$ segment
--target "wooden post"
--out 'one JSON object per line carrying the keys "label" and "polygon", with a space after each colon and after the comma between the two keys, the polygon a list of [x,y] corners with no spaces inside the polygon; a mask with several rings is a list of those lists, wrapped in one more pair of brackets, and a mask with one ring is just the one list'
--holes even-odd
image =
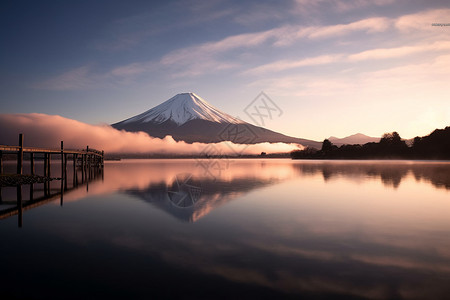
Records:
{"label": "wooden post", "polygon": [[44,177],[47,177],[48,172],[47,171],[47,159],[48,161],[47,153],[44,153],[44,163],[43,167]]}
{"label": "wooden post", "polygon": [[67,184],[68,186],[67,179],[67,162],[68,154],[66,153],[64,153],[64,184],[66,191],[67,189]]}
{"label": "wooden post", "polygon": [[21,175],[23,171],[23,134],[19,134],[19,149],[17,161],[17,174],[19,174]]}
{"label": "wooden post", "polygon": [[44,181],[43,186],[44,184],[44,196],[47,196],[49,194],[48,187],[48,181]]}
{"label": "wooden post", "polygon": [[77,184],[77,170],[76,166],[77,162],[77,154],[73,154],[73,182],[73,186],[74,188]]}
{"label": "wooden post", "polygon": [[30,167],[31,175],[34,175],[35,173],[35,168],[34,153],[32,152],[30,152]]}
{"label": "wooden post", "polygon": [[72,154],[72,158],[73,170],[73,187],[75,187],[75,183],[76,167],[76,154]]}
{"label": "wooden post", "polygon": [[63,181],[65,180],[61,180],[60,191],[60,206],[63,206],[64,192],[64,185]]}
{"label": "wooden post", "polygon": [[30,185],[30,201],[33,201],[34,197],[34,185],[32,182]]}
{"label": "wooden post", "polygon": [[82,179],[82,183],[84,183],[85,171],[85,154],[81,154],[82,158],[80,159],[82,159],[81,166]]}
{"label": "wooden post", "polygon": [[[48,157],[48,153],[44,153],[44,160],[43,169],[44,177],[47,177],[48,175],[48,163],[47,165]],[[44,194],[46,197],[48,193],[47,186],[47,181],[44,181]]]}
{"label": "wooden post", "polygon": [[[48,171],[47,175],[50,179],[51,175],[51,153],[48,153],[47,167]],[[51,193],[51,189],[50,180],[49,180],[46,182],[47,186],[48,195],[52,194]]]}
{"label": "wooden post", "polygon": [[51,169],[51,164],[52,156],[49,152],[48,154],[47,165],[48,170],[46,171],[48,172],[47,175],[49,177],[50,177],[52,172],[51,173],[50,167]]}
{"label": "wooden post", "polygon": [[87,146],[86,149],[87,167],[90,171],[90,155],[88,154],[89,152],[89,146]]}
{"label": "wooden post", "polygon": [[62,182],[65,178],[64,177],[64,145],[63,141],[60,142],[61,152],[61,180]]}
{"label": "wooden post", "polygon": [[17,191],[17,199],[18,217],[18,227],[22,227],[22,217],[23,213],[22,204],[22,187],[21,185],[17,185],[16,187]]}
{"label": "wooden post", "polygon": [[3,154],[1,150],[0,153],[0,174],[3,174],[3,159],[2,155],[3,157],[2,153]]}

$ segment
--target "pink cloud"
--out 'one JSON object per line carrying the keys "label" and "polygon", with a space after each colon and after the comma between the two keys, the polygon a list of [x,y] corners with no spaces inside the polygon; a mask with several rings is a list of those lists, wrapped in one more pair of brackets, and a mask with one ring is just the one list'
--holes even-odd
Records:
{"label": "pink cloud", "polygon": [[170,135],[163,138],[154,138],[143,132],[129,132],[117,130],[108,125],[92,125],[55,115],[33,113],[29,114],[0,114],[0,144],[11,145],[17,145],[18,133],[24,133],[24,146],[29,146],[53,148],[58,148],[62,139],[66,149],[81,149],[87,146],[110,153],[151,153],[198,154],[204,152],[208,148],[214,147],[214,153],[227,154],[235,154],[236,149],[241,150],[243,154],[258,154],[264,151],[268,153],[288,152],[302,147],[301,145],[280,143],[263,143],[251,145],[245,147],[228,142],[224,142],[212,144],[197,143],[189,144],[181,141],[177,142]]}

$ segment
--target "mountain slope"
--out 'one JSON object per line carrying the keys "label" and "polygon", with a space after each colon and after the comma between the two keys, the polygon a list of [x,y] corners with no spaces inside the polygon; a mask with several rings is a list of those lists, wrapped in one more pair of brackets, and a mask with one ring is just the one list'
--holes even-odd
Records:
{"label": "mountain slope", "polygon": [[231,141],[238,144],[250,144],[266,142],[275,143],[275,142],[296,143],[311,147],[320,148],[322,143],[314,141],[287,136],[267,129],[250,124],[229,115],[219,110],[194,93],[183,93],[175,96],[155,107],[143,113],[112,125],[114,128],[133,132],[142,131],[147,133],[151,136],[161,138],[170,135],[177,141],[181,140],[190,143],[196,142],[209,143],[214,143],[224,141]]}

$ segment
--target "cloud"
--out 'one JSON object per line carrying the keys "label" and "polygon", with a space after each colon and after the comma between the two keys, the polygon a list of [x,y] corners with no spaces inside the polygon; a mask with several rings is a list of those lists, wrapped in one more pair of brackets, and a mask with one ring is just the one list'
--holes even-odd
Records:
{"label": "cloud", "polygon": [[173,51],[162,57],[161,64],[165,65],[182,64],[191,63],[193,59],[201,60],[208,57],[232,50],[245,47],[253,47],[258,46],[267,41],[271,38],[275,38],[283,28],[277,28],[275,29],[253,33],[248,33],[235,35],[224,38],[218,41],[209,42]]}
{"label": "cloud", "polygon": [[369,18],[346,24],[340,24],[329,26],[283,26],[264,31],[240,34],[226,37],[218,41],[209,42],[173,51],[161,58],[161,63],[164,65],[183,64],[192,62],[193,59],[201,60],[207,57],[215,56],[224,52],[242,48],[250,48],[258,46],[268,42],[275,46],[279,46],[286,45],[295,40],[303,38],[315,39],[347,34],[354,31],[361,31],[371,33],[387,30],[390,24],[389,19],[383,18]]}
{"label": "cloud", "polygon": [[398,18],[395,22],[395,27],[402,32],[406,33],[415,32],[413,33],[422,32],[431,32],[435,34],[442,34],[448,37],[448,28],[444,28],[432,26],[433,23],[448,23],[449,21],[450,9],[435,9],[402,16]]}
{"label": "cloud", "polygon": [[334,98],[337,95],[353,95],[355,90],[359,89],[357,79],[350,79],[346,77],[334,77],[332,76],[326,77],[306,75],[289,75],[287,76],[266,78],[254,81],[248,84],[251,87],[264,88],[269,94],[275,94],[280,96],[297,97],[313,96],[314,97],[322,96]]}
{"label": "cloud", "polygon": [[183,77],[187,78],[195,76],[199,76],[204,74],[226,70],[237,68],[240,64],[228,62],[222,62],[217,60],[211,59],[205,59],[192,64],[189,64],[180,68],[180,66],[174,66],[174,68],[170,75],[171,78],[179,78]]}
{"label": "cloud", "polygon": [[132,63],[130,64],[117,67],[111,70],[107,75],[108,76],[128,77],[129,76],[138,75],[142,73],[150,71],[154,66],[155,65],[151,62],[143,62],[139,63],[135,62],[137,63]]}
{"label": "cloud", "polygon": [[65,72],[52,78],[34,84],[33,87],[37,89],[52,90],[82,90],[108,87],[125,82],[129,82],[134,78],[140,75],[156,70],[161,71],[169,69],[172,78],[203,75],[203,74],[236,68],[240,65],[235,62],[222,61],[215,58],[222,53],[243,47],[252,47],[260,45],[269,39],[276,37],[281,29],[276,29],[264,32],[241,34],[228,37],[218,41],[205,43],[172,51],[162,57],[158,60],[152,60],[132,63],[116,67],[106,72],[95,72],[91,65],[82,66]]}
{"label": "cloud", "polygon": [[[327,76],[307,74],[296,74],[279,77],[280,76],[267,77],[251,82],[249,86],[254,86],[263,87],[272,94],[289,95],[295,94],[301,96],[311,95],[315,96],[322,95],[350,95],[357,91],[370,91],[374,93],[387,92],[397,90],[411,91],[420,89],[424,89],[421,94],[429,93],[431,102],[433,93],[449,91],[443,88],[447,86],[446,79],[450,73],[450,55],[445,54],[426,61],[382,68],[377,70],[367,70],[363,72],[355,72],[351,71],[350,74],[337,72],[328,74]],[[371,55],[357,56],[352,57],[355,61],[365,59],[374,58],[374,56],[385,57],[381,49],[379,53],[375,51]],[[440,49],[444,49],[444,44],[442,44]],[[433,48],[434,44],[428,47]],[[284,65],[289,66],[287,62]]]}
{"label": "cloud", "polygon": [[199,154],[209,147],[214,147],[214,153],[234,155],[236,149],[243,149],[243,154],[258,154],[264,151],[268,153],[288,152],[302,147],[296,144],[273,143],[263,143],[250,145],[246,148],[229,142],[224,142],[212,144],[196,143],[191,144],[175,141],[170,135],[162,139],[150,137],[147,133],[139,132],[135,133],[117,130],[108,125],[92,125],[55,115],[50,115],[33,113],[31,114],[0,114],[0,126],[2,130],[0,134],[0,144],[16,145],[19,133],[24,133],[25,146],[46,147],[57,147],[63,139],[66,149],[84,149],[88,144],[90,148],[116,153],[139,153],[158,154],[162,153],[179,154]]}
{"label": "cloud", "polygon": [[438,42],[431,43],[389,48],[380,48],[372,49],[352,54],[342,54],[323,55],[312,57],[303,58],[298,60],[294,59],[290,60],[281,60],[259,66],[242,72],[243,75],[256,75],[282,71],[309,66],[323,65],[342,62],[358,62],[372,60],[379,60],[384,59],[397,58],[420,53],[424,53],[448,51],[450,50],[450,41],[436,41]]}
{"label": "cloud", "polygon": [[[448,82],[447,78],[450,74],[450,55],[441,55],[428,62],[404,65],[380,70],[372,72],[367,72],[361,75],[361,77],[365,82],[369,82],[375,86],[382,86],[388,84],[392,87],[392,89],[400,87],[411,90],[419,89],[425,87],[429,88],[428,92],[435,92],[434,88],[441,87],[446,87]],[[448,89],[437,89],[444,91],[448,93]]]}
{"label": "cloud", "polygon": [[[446,28],[431,26],[432,23],[445,21],[446,16],[450,14],[450,9],[437,9],[393,18],[377,17],[366,18],[347,23],[314,26],[292,25],[285,25],[262,31],[236,34],[214,41],[210,41],[170,51],[158,59],[136,62],[117,66],[105,72],[95,72],[91,65],[83,66],[67,71],[55,77],[35,84],[34,88],[53,90],[82,90],[109,87],[124,83],[128,84],[138,77],[153,72],[157,72],[168,79],[175,78],[199,76],[219,72],[238,69],[248,65],[248,57],[253,55],[256,48],[287,47],[301,40],[339,40],[344,36],[356,33],[374,34],[395,29],[401,34],[407,34],[412,31],[428,34],[427,40],[429,44],[436,43],[434,48],[430,46],[425,47],[416,45],[368,50],[362,53],[357,53],[348,57],[348,61],[356,61],[394,57],[398,57],[424,51],[439,49],[438,44],[445,44],[444,39],[440,42],[435,38],[444,37],[447,32]],[[263,65],[248,71],[248,74],[264,72],[273,70],[278,71],[312,65],[320,65],[336,62],[341,60],[340,54],[330,53],[316,57],[293,60],[283,60]],[[333,1],[332,5],[343,8],[345,2],[347,6],[365,6],[370,5],[369,1]],[[298,3],[308,6],[314,5],[311,0],[303,0]],[[385,5],[392,1],[376,1],[374,5]],[[319,1],[317,5],[324,6],[324,1]]]}
{"label": "cloud", "polygon": [[66,90],[89,89],[95,87],[97,82],[99,78],[92,76],[90,71],[91,67],[86,65],[65,72],[57,76],[41,82],[35,84],[34,88],[40,89],[51,90]]}
{"label": "cloud", "polygon": [[307,13],[313,11],[323,10],[330,9],[334,11],[344,12],[357,9],[363,8],[369,6],[384,6],[390,4],[394,2],[394,0],[295,0],[297,10],[303,13]]}
{"label": "cloud", "polygon": [[[172,67],[183,71],[176,73],[176,77],[192,76],[196,76],[221,70],[237,68],[246,63],[244,62],[238,63],[221,60],[220,56],[225,53],[238,49],[252,49],[256,47],[265,45],[279,47],[285,47],[300,39],[320,39],[345,35],[356,31],[360,31],[368,33],[373,33],[386,30],[390,25],[389,19],[384,18],[370,18],[347,24],[341,24],[330,26],[283,26],[264,31],[240,34],[227,37],[217,41],[205,43],[173,51],[162,57],[160,61],[161,66]],[[307,65],[322,64],[334,59],[332,56],[324,56],[312,61],[297,62],[296,65]],[[278,68],[275,66],[266,66],[269,68]],[[320,60],[326,60],[322,63]]]}
{"label": "cloud", "polygon": [[446,41],[440,41],[430,44],[424,44],[392,48],[381,48],[369,50],[347,56],[349,61],[357,61],[379,59],[396,58],[418,53],[438,51],[446,51],[450,50],[450,42]]}
{"label": "cloud", "polygon": [[[238,49],[251,49],[255,47],[265,45],[279,47],[286,47],[299,40],[304,39],[314,40],[319,39],[336,38],[356,32],[363,32],[367,34],[373,34],[386,31],[394,26],[398,29],[406,28],[403,24],[407,24],[416,17],[428,21],[431,28],[430,19],[442,19],[446,12],[450,10],[433,10],[426,13],[419,13],[397,18],[374,17],[359,20],[345,24],[338,24],[326,26],[298,26],[286,25],[263,31],[229,36],[218,41],[209,42],[173,51],[161,58],[160,63],[164,65],[188,66],[188,71],[181,74],[190,75],[198,75],[216,70],[220,70],[220,66],[226,65],[236,69],[240,64],[220,61],[217,57],[226,52]],[[326,64],[341,60],[340,54],[330,54],[294,61],[285,60],[263,65],[247,72],[256,74],[260,71],[275,71],[305,66]],[[351,61],[362,60],[364,56],[375,59],[389,56],[396,57],[416,52],[439,49],[437,43],[433,46],[421,46],[401,47],[383,50],[379,49],[368,51],[374,51],[358,54],[347,59]],[[345,2],[347,6],[385,5],[394,1],[386,0],[378,1],[352,1],[348,2],[338,1],[332,1],[335,5],[343,7]],[[204,68],[195,68],[197,63],[209,66]],[[313,1],[299,1],[312,6]]]}
{"label": "cloud", "polygon": [[351,33],[351,32],[360,31],[368,33],[373,33],[386,31],[390,25],[390,20],[386,18],[379,17],[377,18],[372,18],[364,19],[354,22],[346,24],[340,24],[328,26],[312,27],[308,36],[308,37],[312,39],[316,38],[333,37],[340,36]]}
{"label": "cloud", "polygon": [[156,68],[156,64],[150,61],[127,64],[113,68],[105,72],[96,72],[91,64],[75,68],[49,79],[35,83],[32,87],[36,89],[60,91],[79,90],[88,90],[112,87],[123,84],[127,84],[131,82],[140,75],[147,73]]}
{"label": "cloud", "polygon": [[274,72],[280,71],[302,67],[309,66],[320,65],[332,63],[339,61],[342,57],[342,55],[323,55],[319,56],[307,58],[297,60],[282,60],[267,64],[254,68],[248,70],[242,73],[247,75],[252,74],[256,74]]}
{"label": "cloud", "polygon": [[[185,1],[167,1],[161,5],[157,5],[158,9],[143,10],[139,13],[121,18],[114,21],[109,24],[103,33],[101,38],[93,42],[93,47],[99,50],[105,51],[120,51],[129,50],[152,42],[153,37],[164,35],[169,35],[176,31],[197,25],[221,19],[235,15],[238,8],[223,7],[223,1],[209,1],[187,0]],[[164,18],[161,16],[173,16]],[[154,7],[154,3],[150,6]]]}

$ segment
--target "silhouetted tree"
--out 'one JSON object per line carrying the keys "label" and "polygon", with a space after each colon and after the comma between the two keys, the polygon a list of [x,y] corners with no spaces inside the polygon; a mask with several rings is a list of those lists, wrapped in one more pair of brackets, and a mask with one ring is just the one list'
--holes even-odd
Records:
{"label": "silhouetted tree", "polygon": [[327,139],[324,140],[320,151],[310,148],[299,151],[295,151],[291,152],[291,157],[299,159],[343,159],[356,159],[399,158],[445,159],[450,159],[450,126],[443,129],[437,129],[427,136],[414,138],[412,146],[410,148],[397,132],[385,133],[382,137],[379,143],[372,142],[361,145],[343,145],[340,147],[335,146]]}
{"label": "silhouetted tree", "polygon": [[446,127],[445,129],[437,129],[427,136],[421,137],[416,137],[412,148],[413,154],[415,158],[420,158],[443,159],[450,159],[450,127]]}
{"label": "silhouetted tree", "polygon": [[418,146],[419,146],[420,142],[421,144],[422,138],[417,136],[416,136],[413,141],[413,147]]}
{"label": "silhouetted tree", "polygon": [[402,142],[401,139],[400,135],[396,132],[395,131],[391,133],[384,133],[380,141],[380,144],[385,145],[397,145]]}
{"label": "silhouetted tree", "polygon": [[291,158],[296,159],[316,158],[317,158],[318,149],[311,147],[306,147],[305,149],[301,150],[295,150],[290,153],[291,157]]}
{"label": "silhouetted tree", "polygon": [[389,133],[385,133],[382,137],[379,143],[379,151],[378,155],[382,157],[400,157],[404,158],[408,156],[409,150],[408,146],[407,146],[405,141],[403,141],[398,133],[394,131],[395,132]]}
{"label": "silhouetted tree", "polygon": [[321,151],[325,153],[327,153],[331,152],[333,148],[333,144],[327,139],[326,138],[323,142]]}

